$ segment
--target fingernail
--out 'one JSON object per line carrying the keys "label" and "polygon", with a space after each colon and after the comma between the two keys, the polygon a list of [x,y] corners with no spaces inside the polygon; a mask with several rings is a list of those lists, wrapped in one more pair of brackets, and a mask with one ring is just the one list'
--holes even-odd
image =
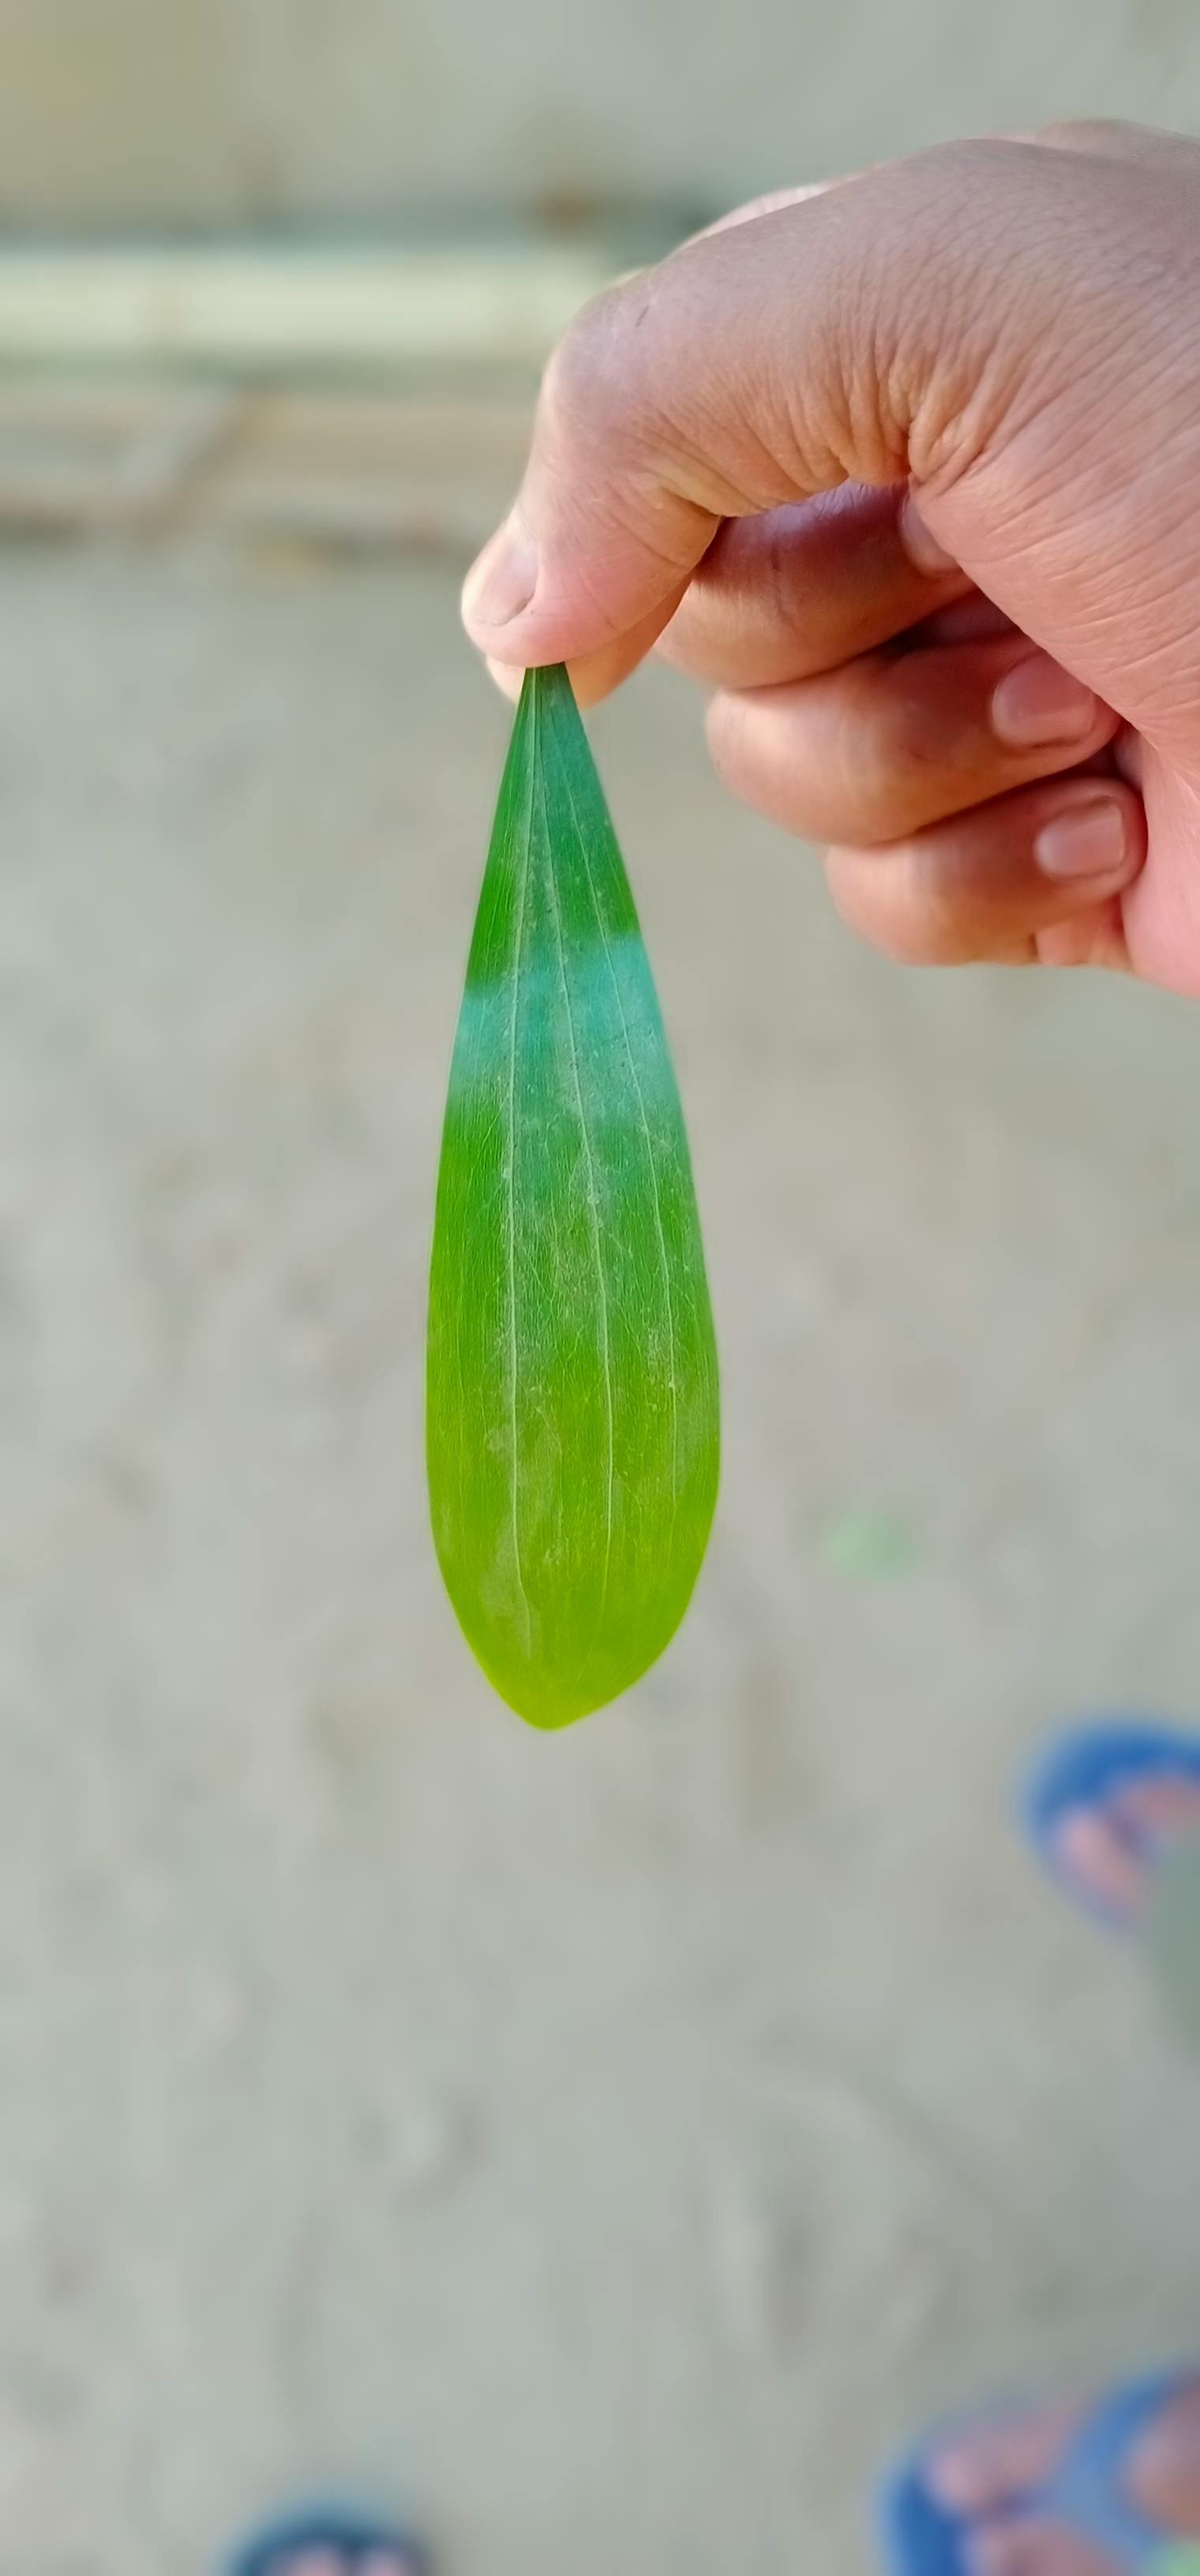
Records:
{"label": "fingernail", "polygon": [[1096,696],[1047,654],[1035,652],[1014,665],[999,681],[993,693],[991,708],[992,729],[1001,743],[1019,750],[1082,740],[1093,728],[1097,715]]}
{"label": "fingernail", "polygon": [[462,592],[463,615],[469,625],[496,630],[510,623],[530,604],[537,581],[538,561],[536,549],[513,513],[493,536],[468,574]]}
{"label": "fingernail", "polygon": [[1125,813],[1119,800],[1099,795],[1085,803],[1072,806],[1044,826],[1035,841],[1035,856],[1042,871],[1054,878],[1110,875],[1122,865],[1128,850]]}
{"label": "fingernail", "polygon": [[902,499],[898,523],[901,542],[911,562],[918,571],[930,577],[939,577],[960,569],[955,558],[940,545],[928,527],[917,506],[910,489]]}

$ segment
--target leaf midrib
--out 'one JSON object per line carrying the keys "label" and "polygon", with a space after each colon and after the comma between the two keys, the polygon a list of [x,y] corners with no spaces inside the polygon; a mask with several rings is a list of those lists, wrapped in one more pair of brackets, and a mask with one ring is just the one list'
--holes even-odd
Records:
{"label": "leaf midrib", "polygon": [[550,836],[545,774],[542,769],[539,774],[547,860],[547,883],[570,1051],[570,1061],[586,1176],[600,1334],[600,1354],[606,1418],[606,1451],[605,1555],[595,1631],[580,1668],[585,1669],[603,1624],[608,1596],[614,1525],[615,1473],[615,1428],[608,1295],[602,1252],[602,1238],[595,1166],[580,1077],[578,1047],[567,973],[555,863]]}

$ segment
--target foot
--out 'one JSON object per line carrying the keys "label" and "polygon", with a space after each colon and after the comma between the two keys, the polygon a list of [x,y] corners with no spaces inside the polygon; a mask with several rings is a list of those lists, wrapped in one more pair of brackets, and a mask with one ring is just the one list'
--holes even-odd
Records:
{"label": "foot", "polygon": [[1150,1895],[1156,1868],[1169,1849],[1200,1833],[1200,1737],[1139,1720],[1114,1719],[1088,1723],[1068,1730],[1047,1747],[1027,1788],[1024,1805],[1027,1829],[1059,1884],[1092,1914],[1125,1929],[1135,1923]]}
{"label": "foot", "polygon": [[1157,1860],[1165,1846],[1200,1831],[1200,1782],[1187,1776],[1162,1773],[1119,1785],[1094,1805],[1068,1809],[1055,1827],[1053,1837],[1056,1856],[1066,1878],[1077,1886],[1082,1897],[1126,1924],[1135,1921],[1145,1904]]}
{"label": "foot", "polygon": [[263,2562],[262,2576],[418,2576],[417,2563],[410,2554],[398,2552],[387,2545],[352,2554],[340,2549],[320,2546],[292,2551],[286,2546]]}
{"label": "foot", "polygon": [[231,2576],[430,2576],[429,2563],[422,2550],[381,2527],[375,2529],[367,2522],[328,2513],[297,2518],[260,2538],[236,2558]]}
{"label": "foot", "polygon": [[[1097,2401],[1089,2400],[992,2417],[933,2444],[923,2459],[923,2481],[934,2503],[957,2521],[962,2532],[961,2561],[967,2576],[1129,2576],[1130,2565],[1053,2511],[1054,2484]],[[1163,2401],[1161,2410],[1139,2431],[1124,2459],[1113,2462],[1112,2477],[1119,2502],[1161,2536],[1163,2549],[1200,2540],[1200,2375],[1180,2382]]]}

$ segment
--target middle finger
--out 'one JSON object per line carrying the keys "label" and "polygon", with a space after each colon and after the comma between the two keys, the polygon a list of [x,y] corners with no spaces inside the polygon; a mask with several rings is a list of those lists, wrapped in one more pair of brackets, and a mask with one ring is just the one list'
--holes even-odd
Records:
{"label": "middle finger", "polygon": [[906,485],[875,489],[849,483],[828,494],[722,525],[657,646],[662,656],[699,682],[726,688],[762,688],[824,672],[897,636],[973,590],[965,574],[956,566],[936,568],[905,504]]}

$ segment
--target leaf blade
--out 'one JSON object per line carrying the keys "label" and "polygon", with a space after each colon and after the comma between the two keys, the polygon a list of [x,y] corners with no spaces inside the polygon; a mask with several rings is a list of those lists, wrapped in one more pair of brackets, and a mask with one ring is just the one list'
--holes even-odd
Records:
{"label": "leaf blade", "polygon": [[532,1724],[561,1726],[618,1694],[660,1654],[686,1609],[711,1526],[719,1467],[718,1366],[683,1114],[631,891],[566,672],[527,674],[500,790],[452,1062],[431,1258],[426,1448],[435,1541],[446,1584],[465,1633],[494,1686]]}

